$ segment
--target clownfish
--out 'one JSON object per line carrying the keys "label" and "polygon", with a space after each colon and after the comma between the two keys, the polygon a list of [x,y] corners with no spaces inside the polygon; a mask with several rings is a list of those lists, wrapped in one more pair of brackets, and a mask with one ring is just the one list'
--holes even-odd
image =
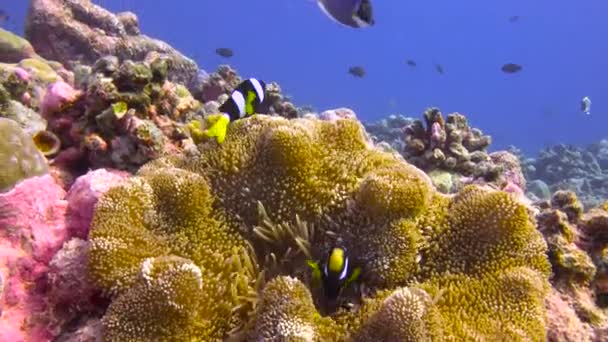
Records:
{"label": "clownfish", "polygon": [[331,249],[323,263],[322,269],[316,262],[310,260],[306,261],[313,271],[313,283],[321,280],[325,295],[329,300],[334,300],[340,295],[341,291],[358,278],[361,272],[360,268],[350,265],[349,255],[346,249],[342,247],[335,247]]}
{"label": "clownfish", "polygon": [[250,116],[258,112],[265,98],[266,84],[262,81],[253,78],[249,78],[238,85],[233,91],[228,100],[218,108],[221,113],[209,115],[207,119],[210,125],[204,133],[208,138],[216,137],[218,143],[222,144],[225,138],[229,123],[236,120]]}

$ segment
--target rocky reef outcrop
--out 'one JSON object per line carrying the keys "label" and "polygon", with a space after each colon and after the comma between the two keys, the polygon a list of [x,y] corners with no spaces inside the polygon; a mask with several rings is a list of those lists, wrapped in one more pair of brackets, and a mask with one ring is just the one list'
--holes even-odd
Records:
{"label": "rocky reef outcrop", "polygon": [[169,80],[183,84],[189,87],[196,86],[198,72],[198,68],[195,62],[185,56],[165,42],[146,36],[140,32],[137,16],[133,13],[129,12],[114,14],[90,1],[70,0],[32,0],[26,22],[25,37],[42,57],[60,62],[72,69],[79,64],[92,65],[100,58],[107,56],[116,56],[120,61],[127,60],[141,62],[151,53],[161,53],[171,62],[171,69],[167,76]]}
{"label": "rocky reef outcrop", "polygon": [[527,195],[536,200],[546,199],[547,193],[552,193],[561,190],[569,190],[576,193],[584,208],[589,209],[601,205],[608,196],[608,152],[608,140],[604,140],[586,147],[561,144],[552,146],[541,150],[537,157],[530,157],[520,156],[523,165],[526,178],[536,184]]}
{"label": "rocky reef outcrop", "polygon": [[[200,145],[200,158],[171,157],[158,159],[144,166],[129,182],[106,193],[97,206],[92,225],[90,262],[93,279],[113,301],[102,320],[108,340],[185,339],[216,339],[236,334],[256,340],[276,339],[341,340],[348,334],[359,340],[423,340],[427,338],[469,338],[505,336],[516,339],[545,339],[543,299],[549,288],[545,241],[534,227],[525,207],[508,194],[470,185],[452,198],[436,193],[424,173],[391,154],[378,151],[366,139],[362,127],[354,120],[287,119],[260,116],[234,122],[223,145],[211,141]],[[312,284],[306,258],[319,259],[333,245],[344,245],[351,253],[351,261],[362,268],[361,284],[367,287],[367,297],[353,292],[341,298],[355,310],[330,309]]]}
{"label": "rocky reef outcrop", "polygon": [[372,136],[373,140],[389,149],[393,149],[397,151],[408,161],[428,173],[439,190],[445,193],[452,193],[457,191],[467,184],[489,184],[499,189],[506,189],[511,192],[523,193],[526,187],[526,183],[517,157],[507,151],[488,152],[487,149],[491,142],[491,137],[483,134],[481,130],[470,126],[465,116],[459,113],[451,113],[444,119],[443,115],[438,108],[430,108],[423,113],[423,120],[394,115],[374,123],[366,123],[366,128]]}

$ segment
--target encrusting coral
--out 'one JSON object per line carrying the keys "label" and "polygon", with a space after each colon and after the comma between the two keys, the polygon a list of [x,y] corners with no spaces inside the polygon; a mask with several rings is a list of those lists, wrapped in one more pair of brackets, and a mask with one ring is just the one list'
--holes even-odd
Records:
{"label": "encrusting coral", "polygon": [[43,155],[36,147],[35,143],[27,133],[20,127],[18,123],[12,120],[0,117],[0,163],[1,167],[0,174],[0,192],[8,191],[17,183],[22,180],[31,177],[44,174],[48,172],[48,167],[47,162]]}
{"label": "encrusting coral", "polygon": [[[93,279],[113,300],[103,321],[107,340],[209,340],[241,335],[257,341],[277,340],[336,341],[344,340],[407,341],[441,337],[454,340],[495,339],[544,341],[545,333],[543,300],[548,291],[550,266],[546,256],[546,244],[528,216],[526,208],[508,193],[488,190],[472,184],[453,197],[436,193],[427,176],[395,155],[379,151],[368,141],[361,125],[356,120],[287,119],[258,115],[233,123],[222,146],[212,141],[200,144],[198,157],[170,156],[150,162],[124,185],[111,189],[98,203],[91,227],[90,269]],[[320,259],[336,244],[348,248],[351,262],[363,270],[357,285],[343,291],[339,308],[328,308],[310,283],[310,270],[305,258]],[[377,328],[392,327],[389,335]],[[270,266],[268,259],[280,260]]]}

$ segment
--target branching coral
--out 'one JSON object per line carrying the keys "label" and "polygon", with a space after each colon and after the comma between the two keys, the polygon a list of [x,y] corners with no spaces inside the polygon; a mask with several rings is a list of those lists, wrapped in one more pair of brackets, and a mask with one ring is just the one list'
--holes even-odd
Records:
{"label": "branching coral", "polygon": [[[149,260],[174,256],[185,259],[203,273],[201,289],[192,288],[192,298],[215,298],[209,306],[197,306],[165,329],[167,341],[176,338],[221,338],[251,314],[254,319],[244,326],[252,340],[340,340],[360,337],[365,340],[419,340],[439,336],[459,340],[503,337],[512,340],[544,340],[543,297],[547,289],[549,269],[544,241],[530,220],[525,207],[509,194],[470,186],[454,197],[437,194],[424,173],[395,156],[371,148],[359,123],[346,118],[330,122],[305,119],[288,120],[259,115],[232,123],[224,144],[209,142],[199,145],[200,157],[165,157],[147,164],[129,184],[110,191],[99,204],[93,223],[91,262],[92,275],[107,292],[117,296],[105,321],[122,328],[118,322],[127,321],[132,330],[113,332],[137,339],[148,339],[150,321],[144,314],[136,322],[130,317],[138,317],[129,310],[147,307],[136,303],[155,291],[137,275]],[[334,244],[348,248],[352,264],[362,268],[361,282],[375,295],[365,298],[360,310],[345,312],[341,309],[324,318],[315,310],[316,294],[308,292],[305,257],[320,260]],[[246,256],[251,245],[268,274],[268,282],[257,299],[253,292],[259,284],[257,264]],[[154,307],[165,308],[169,295],[152,298]],[[356,290],[342,295],[345,304],[358,302]],[[250,260],[233,268],[224,266],[227,260]],[[383,325],[394,327],[388,335],[376,328]],[[274,275],[289,275],[300,279]]]}

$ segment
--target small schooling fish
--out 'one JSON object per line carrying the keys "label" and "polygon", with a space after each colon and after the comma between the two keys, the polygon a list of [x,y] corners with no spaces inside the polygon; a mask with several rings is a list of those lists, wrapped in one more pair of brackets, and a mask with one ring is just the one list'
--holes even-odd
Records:
{"label": "small schooling fish", "polygon": [[346,249],[342,247],[334,247],[328,254],[321,267],[315,262],[310,260],[306,261],[313,271],[313,281],[321,279],[325,295],[328,299],[333,300],[337,299],[343,289],[358,278],[362,269],[350,265],[349,255]]}
{"label": "small schooling fish", "polygon": [[581,100],[581,111],[588,115],[590,115],[591,103],[590,97],[586,96]]}
{"label": "small schooling fish", "polygon": [[334,21],[342,25],[354,28],[359,28],[368,27],[374,25],[373,9],[372,7],[371,0],[317,0],[317,3],[322,12]]}
{"label": "small schooling fish", "polygon": [[411,67],[416,67],[417,63],[413,60],[412,59],[408,59],[407,61],[406,59],[406,64]]}
{"label": "small schooling fish", "polygon": [[218,108],[221,113],[209,115],[208,119],[209,127],[204,133],[208,138],[216,137],[218,143],[223,143],[226,135],[229,123],[236,120],[250,116],[258,112],[265,98],[266,84],[262,81],[253,78],[249,78],[241,83],[235,88],[226,102]]}

